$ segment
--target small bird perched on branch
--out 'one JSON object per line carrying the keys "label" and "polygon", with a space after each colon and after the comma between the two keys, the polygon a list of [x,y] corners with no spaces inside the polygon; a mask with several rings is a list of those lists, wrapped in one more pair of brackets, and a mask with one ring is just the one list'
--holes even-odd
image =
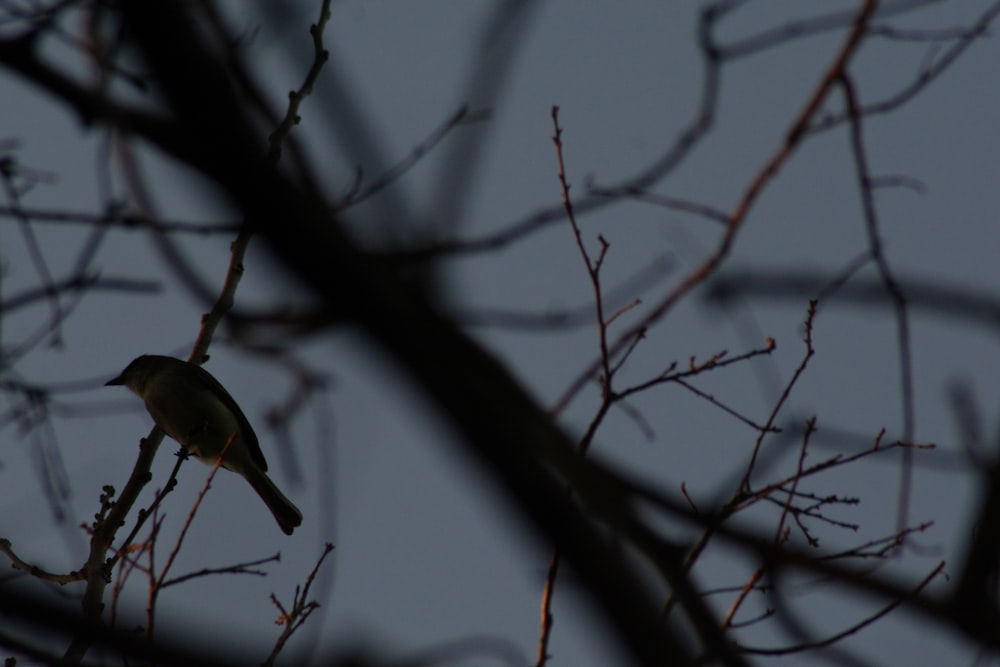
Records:
{"label": "small bird perched on branch", "polygon": [[147,410],[159,427],[191,454],[212,465],[223,451],[222,466],[243,476],[268,507],[283,532],[290,535],[302,520],[301,511],[285,497],[266,474],[267,466],[256,435],[240,407],[222,385],[208,372],[198,365],[168,356],[142,355],[135,359],[116,377],[105,385],[123,385],[144,400]]}

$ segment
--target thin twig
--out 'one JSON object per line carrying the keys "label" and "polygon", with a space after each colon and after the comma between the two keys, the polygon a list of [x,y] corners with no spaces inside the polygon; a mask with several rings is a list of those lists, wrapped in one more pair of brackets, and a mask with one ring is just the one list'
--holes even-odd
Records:
{"label": "thin twig", "polygon": [[[908,305],[906,298],[885,255],[879,231],[879,222],[871,186],[871,178],[864,141],[860,107],[853,82],[846,72],[842,72],[840,78],[848,111],[850,146],[855,168],[870,251],[882,283],[891,300],[897,332],[899,374],[902,417],[902,439],[908,442],[912,440],[916,427],[916,414],[914,404],[913,365]],[[898,493],[897,530],[902,530],[908,522],[912,480],[913,463],[912,452],[904,450],[900,470],[900,483]]]}
{"label": "thin twig", "polygon": [[281,613],[278,622],[283,628],[263,666],[268,667],[272,666],[283,648],[296,631],[307,621],[311,614],[320,607],[319,603],[313,600],[308,600],[311,587],[319,570],[327,556],[333,551],[334,547],[331,543],[326,543],[323,551],[302,586],[296,586],[291,607],[287,609],[279,602],[276,596],[272,592],[270,599]]}
{"label": "thin twig", "polygon": [[747,646],[740,647],[749,654],[770,656],[787,655],[830,646],[870,626],[907,601],[916,596],[934,580],[944,569],[945,564],[941,562],[907,594],[898,597],[877,612],[841,631],[824,639],[780,648],[762,648]]}

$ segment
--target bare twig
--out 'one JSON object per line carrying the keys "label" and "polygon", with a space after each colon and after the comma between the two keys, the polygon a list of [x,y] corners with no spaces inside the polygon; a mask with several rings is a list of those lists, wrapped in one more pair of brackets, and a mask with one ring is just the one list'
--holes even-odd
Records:
{"label": "bare twig", "polygon": [[[332,208],[335,211],[343,210],[369,199],[398,180],[433,150],[451,131],[460,126],[486,119],[487,113],[470,113],[466,106],[462,106],[458,111],[448,118],[425,139],[414,147],[409,154],[367,185],[363,183],[364,175],[359,167],[354,183]],[[401,258],[420,258],[425,255],[423,249],[409,252],[401,251]]]}
{"label": "bare twig", "polygon": [[263,666],[268,667],[273,665],[279,654],[291,637],[308,619],[310,615],[320,607],[319,603],[313,600],[309,600],[310,588],[319,570],[327,556],[333,551],[334,547],[331,543],[326,543],[323,551],[302,586],[296,586],[291,606],[287,608],[279,602],[276,596],[272,593],[270,597],[272,602],[279,610],[281,614],[277,622],[283,628]]}
{"label": "bare twig", "polygon": [[[885,290],[891,299],[897,331],[897,346],[899,366],[902,419],[902,439],[907,442],[912,441],[916,426],[916,415],[914,406],[913,365],[908,303],[884,252],[879,230],[879,222],[871,186],[871,176],[864,142],[861,111],[853,82],[845,71],[841,73],[840,78],[848,111],[850,144],[863,211],[870,252]],[[897,511],[897,530],[902,530],[908,522],[913,462],[911,450],[904,450],[902,463]]]}
{"label": "bare twig", "polygon": [[281,155],[281,145],[285,138],[301,120],[298,114],[302,102],[311,94],[319,74],[329,57],[329,53],[323,43],[323,32],[331,16],[330,8],[331,0],[322,0],[317,22],[309,26],[313,49],[313,61],[302,83],[298,89],[290,91],[288,95],[289,100],[284,118],[268,138],[268,159],[273,163],[277,163]]}
{"label": "bare twig", "polygon": [[23,216],[31,223],[72,224],[97,226],[110,228],[117,227],[124,229],[150,229],[157,232],[170,233],[187,233],[201,236],[223,233],[230,233],[238,231],[241,225],[237,223],[211,222],[190,222],[174,220],[150,219],[143,218],[116,207],[104,213],[91,213],[76,211],[49,209],[0,207],[0,218],[18,217]]}
{"label": "bare twig", "polygon": [[[233,442],[239,435],[239,431],[234,431],[229,437],[218,456],[202,488],[199,492],[188,514],[165,564],[157,575],[153,563],[154,548],[149,549],[151,584],[148,591],[147,610],[147,624],[146,631],[147,637],[151,639],[154,635],[154,623],[156,604],[159,593],[165,586],[166,578],[178,555],[187,533],[204,498],[210,488],[216,474],[221,467],[226,453]],[[151,537],[154,541],[159,529],[158,525],[154,525],[153,533]]]}
{"label": "bare twig", "polygon": [[750,458],[740,486],[743,492],[749,492],[751,485],[751,478],[765,435],[773,426],[781,410],[799,379],[804,372],[815,352],[812,343],[812,337],[813,323],[816,315],[818,302],[815,298],[809,301],[809,307],[804,326],[805,330],[804,341],[806,349],[802,359],[792,376],[786,384],[765,423],[765,429],[762,429],[754,444]]}
{"label": "bare twig", "polygon": [[0,538],[0,553],[6,555],[10,561],[13,568],[23,571],[33,576],[42,580],[49,581],[63,585],[74,582],[80,581],[84,579],[83,573],[79,571],[74,571],[64,574],[58,574],[49,572],[39,567],[29,563],[17,556],[12,547],[10,540],[5,538]]}
{"label": "bare twig", "polygon": [[0,311],[6,314],[18,308],[30,305],[42,299],[50,298],[54,295],[65,293],[100,291],[110,291],[128,293],[148,294],[160,292],[161,288],[160,282],[136,280],[121,278],[105,278],[95,275],[79,275],[59,281],[54,281],[47,287],[32,289],[13,295],[0,301]]}
{"label": "bare twig", "polygon": [[943,572],[945,563],[941,562],[906,595],[902,595],[888,604],[880,610],[847,628],[821,640],[778,648],[761,648],[749,646],[742,647],[748,654],[773,656],[786,655],[803,652],[809,650],[831,646],[845,638],[866,629],[895,609],[904,604],[906,600],[917,595]]}

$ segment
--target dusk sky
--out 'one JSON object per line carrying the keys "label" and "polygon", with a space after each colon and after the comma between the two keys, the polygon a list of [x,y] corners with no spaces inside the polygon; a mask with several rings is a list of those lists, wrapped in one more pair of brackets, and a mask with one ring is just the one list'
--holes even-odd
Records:
{"label": "dusk sky", "polygon": [[[302,528],[286,538],[243,479],[221,472],[190,530],[177,573],[280,554],[264,576],[218,576],[167,590],[158,604],[166,626],[206,637],[237,632],[248,660],[262,660],[278,632],[270,592],[287,601],[329,541],[336,546],[312,593],[324,606],[289,646],[284,665],[335,645],[361,645],[386,658],[407,658],[475,637],[480,651],[448,665],[533,664],[539,633],[539,604],[551,547],[532,530],[490,477],[452,445],[456,437],[410,381],[355,330],[345,326],[292,340],[264,326],[249,342],[278,345],[326,379],[284,433],[269,428],[266,415],[295,389],[287,367],[247,351],[236,330],[222,326],[206,368],[226,386],[254,424],[273,477],[305,514]],[[496,34],[497,3],[481,0],[340,0],[323,35],[330,58],[293,132],[332,200],[349,191],[359,169],[367,185],[398,164],[464,106],[470,117],[374,199],[344,211],[345,224],[369,247],[397,247],[431,238],[481,239],[562,205],[551,110],[558,105],[566,174],[575,200],[631,180],[661,159],[696,118],[704,84],[695,2],[545,0],[527,4]],[[957,567],[978,486],[951,396],[962,386],[980,409],[983,454],[996,457],[1000,379],[996,318],[960,313],[956,298],[932,301],[928,289],[997,301],[1000,149],[1000,49],[994,25],[901,107],[865,120],[865,139],[885,257],[911,301],[914,442],[938,445],[915,453],[907,523],[933,523],[883,569],[917,583],[940,561]],[[61,326],[62,345],[44,342],[0,371],[0,378],[56,386],[48,418],[28,432],[10,416],[14,401],[0,398],[0,533],[22,557],[51,571],[75,570],[85,558],[88,537],[78,526],[92,519],[103,484],[123,485],[151,421],[136,397],[103,383],[141,353],[187,356],[208,305],[190,289],[146,231],[115,228],[101,239],[91,268],[103,277],[152,283],[155,293],[95,291],[82,297]],[[649,331],[621,373],[622,386],[639,383],[671,366],[778,345],[773,353],[696,377],[690,383],[731,410],[673,384],[642,392],[609,415],[589,453],[673,494],[687,493],[705,507],[725,501],[742,473],[757,433],[731,411],[763,423],[802,360],[809,291],[780,295],[750,290],[729,303],[710,300],[712,280],[692,291]],[[809,3],[769,0],[743,3],[717,26],[718,44],[748,52],[724,65],[711,130],[682,163],[648,191],[729,213],[782,141],[844,41],[856,2]],[[553,408],[598,354],[592,288],[568,221],[558,218],[497,251],[459,253],[433,277],[445,307],[514,373],[542,407]],[[853,289],[881,283],[871,260],[818,309],[813,328],[814,355],[776,421],[786,434],[770,440],[757,472],[762,485],[794,470],[805,422],[817,418],[808,462],[864,450],[885,428],[885,443],[904,437],[897,321],[887,300],[863,301]],[[715,279],[755,287],[749,276],[831,281],[870,249],[846,124],[809,138],[760,195]],[[724,226],[706,217],[636,198],[580,215],[583,242],[594,256],[608,242],[600,280],[611,312],[629,305],[610,329],[613,339],[637,322],[715,249]],[[0,66],[0,152],[43,177],[20,200],[25,209],[100,212],[107,189],[134,206],[119,164],[107,157],[103,130],[85,127],[54,100]],[[891,98],[907,87],[995,2],[891,2],[887,10],[849,68],[863,106]],[[221,2],[244,58],[273,109],[280,110],[310,65],[318,2]],[[830,512],[848,527],[816,525],[821,549],[834,552],[893,534],[899,516],[900,454],[892,451],[810,480],[809,492],[860,499]],[[838,645],[863,664],[972,665],[977,647],[898,610]],[[238,222],[238,214],[185,168],[140,142],[136,152],[157,218],[214,225]],[[597,667],[624,659],[569,569],[557,583],[550,666]],[[786,583],[791,610],[821,639],[849,627],[885,603],[830,589],[807,574]],[[255,238],[235,300],[238,312],[261,312],[314,300]],[[0,216],[0,295],[5,300],[39,286],[39,274],[16,220]],[[222,286],[234,233],[168,235],[213,296]],[[36,222],[30,225],[55,280],[71,276],[93,227]],[[693,579],[703,591],[743,585],[756,563],[720,546],[697,564]],[[52,311],[41,303],[3,315],[1,334],[5,357],[44,329]],[[210,469],[186,462],[162,530],[175,536]],[[597,384],[588,383],[558,416],[568,434],[582,436],[600,401]],[[832,26],[753,51],[754,36],[815,16],[833,16]],[[773,618],[738,633],[741,644],[760,648],[796,644]],[[71,45],[51,43],[51,57],[81,77],[89,67]],[[753,658],[759,665],[841,664],[812,654]],[[149,497],[173,467],[175,443],[166,440],[159,453]],[[121,605],[141,623],[145,589],[137,574]],[[773,531],[776,514],[761,508],[744,516],[745,526]],[[697,535],[689,526],[666,525],[670,538],[686,543]],[[711,595],[712,608],[724,614],[735,593]],[[815,118],[843,112],[839,91]],[[757,597],[742,612],[748,620],[768,607]],[[539,325],[542,316],[567,314],[569,324]]]}

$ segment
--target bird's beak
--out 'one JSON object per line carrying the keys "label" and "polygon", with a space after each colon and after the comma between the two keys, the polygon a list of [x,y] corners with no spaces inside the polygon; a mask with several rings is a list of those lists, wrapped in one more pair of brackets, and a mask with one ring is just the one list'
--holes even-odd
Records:
{"label": "bird's beak", "polygon": [[106,382],[104,386],[120,385],[124,385],[125,383],[123,379],[122,375],[119,375],[114,378]]}

